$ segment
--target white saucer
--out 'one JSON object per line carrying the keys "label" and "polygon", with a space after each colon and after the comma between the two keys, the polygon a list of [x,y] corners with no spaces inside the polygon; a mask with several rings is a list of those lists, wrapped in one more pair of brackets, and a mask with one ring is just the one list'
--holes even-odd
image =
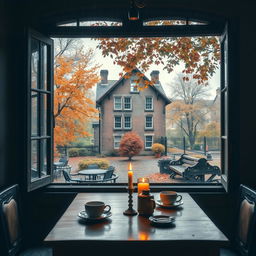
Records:
{"label": "white saucer", "polygon": [[170,216],[162,215],[157,215],[149,217],[149,219],[151,222],[153,224],[161,226],[167,226],[172,224],[175,220],[175,218]]}
{"label": "white saucer", "polygon": [[160,200],[156,200],[156,204],[160,207],[165,208],[170,208],[168,209],[175,208],[176,208],[182,205],[183,205],[183,201],[182,200],[178,202],[176,202],[173,204],[169,205],[165,204]]}
{"label": "white saucer", "polygon": [[84,220],[90,222],[88,221],[93,222],[100,221],[110,217],[111,215],[112,217],[112,213],[110,212],[103,212],[101,216],[96,218],[89,218],[86,212],[84,211],[82,211],[78,213],[78,217],[79,217]]}

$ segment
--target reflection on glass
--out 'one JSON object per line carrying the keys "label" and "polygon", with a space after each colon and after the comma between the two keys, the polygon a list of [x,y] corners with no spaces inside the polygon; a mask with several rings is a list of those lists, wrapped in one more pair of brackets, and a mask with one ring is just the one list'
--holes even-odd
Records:
{"label": "reflection on glass", "polygon": [[38,149],[38,141],[36,140],[32,140],[31,143],[31,180],[38,178],[39,178],[39,169],[38,152],[39,154]]}
{"label": "reflection on glass", "polygon": [[77,22],[69,22],[67,23],[57,24],[58,27],[72,27],[77,26]]}
{"label": "reflection on glass", "polygon": [[42,86],[43,88],[41,89],[46,90],[47,90],[47,46],[45,45],[43,45],[43,82]]}
{"label": "reflection on glass", "polygon": [[43,176],[47,175],[47,140],[43,140],[41,141],[42,145],[43,159],[43,169],[41,173],[41,176]]}
{"label": "reflection on glass", "polygon": [[47,94],[43,94],[41,95],[42,107],[41,111],[42,116],[41,131],[41,135],[43,136],[47,135]]}
{"label": "reflection on glass", "polygon": [[31,41],[31,88],[38,88],[39,84],[39,78],[38,80],[39,72],[38,74],[39,66],[39,42],[37,40],[33,39]]}
{"label": "reflection on glass", "polygon": [[31,95],[31,132],[32,136],[37,136],[38,134],[38,94],[34,92],[32,92]]}
{"label": "reflection on glass", "polygon": [[186,20],[150,20],[152,21],[147,21],[143,22],[143,26],[164,26],[181,25],[186,25]]}
{"label": "reflection on glass", "polygon": [[122,26],[122,22],[110,21],[80,21],[79,26]]}

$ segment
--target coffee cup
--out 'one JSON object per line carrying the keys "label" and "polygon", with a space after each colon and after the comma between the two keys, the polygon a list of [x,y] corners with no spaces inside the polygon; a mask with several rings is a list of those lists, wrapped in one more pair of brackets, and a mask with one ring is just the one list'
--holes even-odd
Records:
{"label": "coffee cup", "polygon": [[[105,205],[105,203],[100,201],[90,201],[85,204],[85,211],[87,214],[89,218],[96,218],[100,217],[103,213],[106,213],[110,212],[111,209],[110,205]],[[109,208],[106,210],[104,209]]]}
{"label": "coffee cup", "polygon": [[177,194],[177,192],[175,191],[161,191],[160,194],[160,198],[163,204],[166,205],[171,205],[177,202],[180,202],[182,200],[182,196]]}

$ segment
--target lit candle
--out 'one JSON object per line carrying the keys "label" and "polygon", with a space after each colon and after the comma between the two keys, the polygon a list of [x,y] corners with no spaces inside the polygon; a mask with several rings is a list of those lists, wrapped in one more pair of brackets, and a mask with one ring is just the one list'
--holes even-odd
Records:
{"label": "lit candle", "polygon": [[139,178],[138,181],[138,196],[141,192],[142,193],[143,190],[147,190],[151,189],[149,187],[149,182],[148,178]]}
{"label": "lit candle", "polygon": [[128,172],[128,187],[129,189],[133,189],[133,174],[132,167],[131,163],[129,163]]}

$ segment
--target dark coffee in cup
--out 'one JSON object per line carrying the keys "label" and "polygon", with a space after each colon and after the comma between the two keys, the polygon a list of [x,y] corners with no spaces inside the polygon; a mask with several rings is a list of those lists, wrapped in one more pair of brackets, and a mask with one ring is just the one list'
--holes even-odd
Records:
{"label": "dark coffee in cup", "polygon": [[[96,218],[100,217],[103,213],[107,213],[110,212],[111,208],[109,205],[105,205],[105,203],[100,201],[90,201],[85,204],[85,210],[89,218]],[[106,210],[104,209],[109,208]]]}

